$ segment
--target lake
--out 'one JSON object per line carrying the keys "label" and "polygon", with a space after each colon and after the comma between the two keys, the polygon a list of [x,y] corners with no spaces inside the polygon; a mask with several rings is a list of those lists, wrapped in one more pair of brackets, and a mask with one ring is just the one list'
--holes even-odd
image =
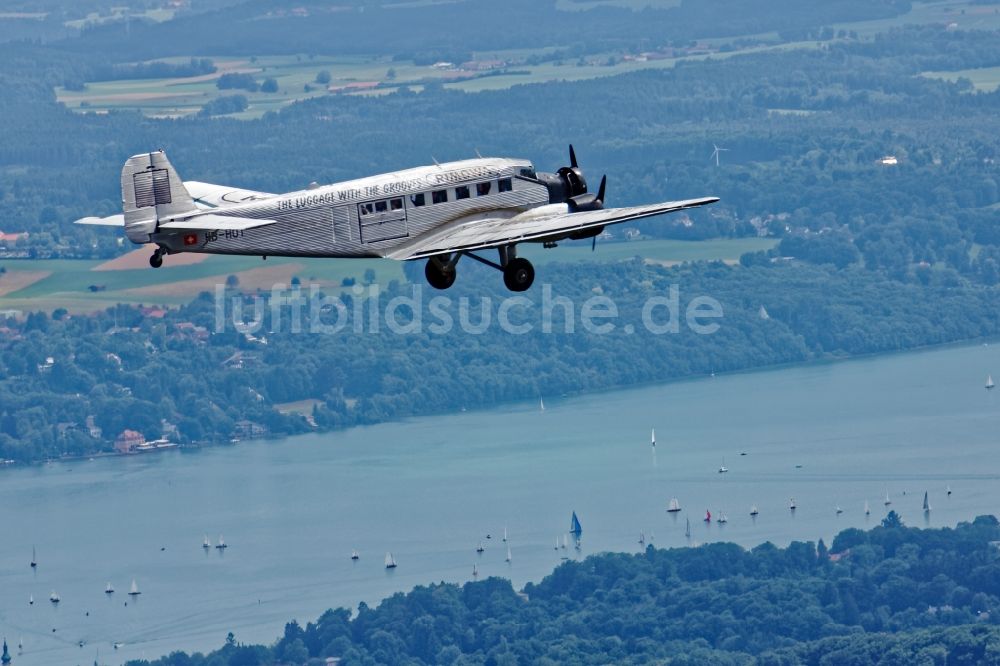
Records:
{"label": "lake", "polygon": [[[872,526],[884,517],[886,492],[907,524],[941,526],[1000,511],[1000,389],[984,389],[987,372],[1000,376],[1000,346],[976,345],[732,375],[577,397],[544,396],[546,409],[524,404],[274,441],[245,442],[236,446],[56,464],[0,471],[0,635],[8,638],[16,666],[102,663],[220,647],[230,630],[242,642],[273,642],[292,617],[304,625],[329,607],[373,604],[394,592],[438,581],[467,582],[476,563],[481,577],[508,576],[517,587],[547,575],[561,560],[603,551],[638,551],[640,531],[660,547],[684,546],[685,519],[691,518],[691,544],[725,539],[750,547],[765,541],[827,540],[843,528]],[[581,549],[555,549],[575,510],[584,528]],[[728,524],[703,523],[705,510],[728,514]],[[201,548],[205,534],[215,543],[222,534],[229,549]],[[507,565],[501,537],[506,525],[513,561]],[[387,550],[400,565],[391,572],[382,567]],[[126,595],[133,577],[143,594],[134,600]],[[684,509],[677,515],[664,511],[673,496]],[[925,490],[933,508],[926,517],[920,508]],[[33,545],[37,550],[38,570],[28,568]],[[47,600],[54,589],[63,600],[56,607]],[[753,503],[761,510],[755,520],[748,514]],[[653,426],[658,445],[649,446]]]}

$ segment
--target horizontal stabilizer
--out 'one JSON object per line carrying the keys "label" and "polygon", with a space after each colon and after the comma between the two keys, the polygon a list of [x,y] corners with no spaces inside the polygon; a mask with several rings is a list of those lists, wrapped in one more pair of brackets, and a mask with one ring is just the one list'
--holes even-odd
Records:
{"label": "horizontal stabilizer", "polygon": [[124,225],[124,214],[118,214],[107,217],[87,217],[76,220],[74,223],[84,225],[108,226],[123,227]]}
{"label": "horizontal stabilizer", "polygon": [[190,231],[211,230],[228,231],[246,230],[274,224],[276,220],[250,218],[207,214],[176,221],[162,222],[158,225],[158,231],[162,232],[177,231]]}

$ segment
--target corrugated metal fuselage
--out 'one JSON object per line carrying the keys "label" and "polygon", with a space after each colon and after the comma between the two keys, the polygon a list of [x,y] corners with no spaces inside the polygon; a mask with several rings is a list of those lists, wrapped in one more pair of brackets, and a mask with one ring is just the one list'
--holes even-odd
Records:
{"label": "corrugated metal fuselage", "polygon": [[301,191],[230,207],[215,208],[210,211],[216,215],[275,220],[274,224],[242,231],[201,231],[186,233],[154,233],[151,239],[170,253],[191,252],[222,254],[322,257],[381,257],[444,228],[477,219],[513,217],[522,212],[549,203],[548,189],[533,179],[534,172],[530,161],[494,158],[469,160],[407,170]]}

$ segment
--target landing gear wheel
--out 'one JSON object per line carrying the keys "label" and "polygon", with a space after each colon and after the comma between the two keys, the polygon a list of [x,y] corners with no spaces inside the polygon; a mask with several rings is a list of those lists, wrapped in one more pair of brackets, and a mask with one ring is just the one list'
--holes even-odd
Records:
{"label": "landing gear wheel", "polygon": [[514,258],[509,261],[503,270],[503,276],[504,282],[508,289],[515,292],[523,292],[530,288],[533,282],[535,273],[533,266],[527,259],[521,258]]}
{"label": "landing gear wheel", "polygon": [[425,276],[429,284],[435,289],[444,290],[449,288],[454,284],[456,277],[456,272],[453,266],[451,269],[440,267],[438,263],[431,259],[429,259],[425,267]]}
{"label": "landing gear wheel", "polygon": [[158,249],[150,256],[149,260],[150,266],[154,268],[158,268],[162,266],[163,262],[163,255],[162,251]]}

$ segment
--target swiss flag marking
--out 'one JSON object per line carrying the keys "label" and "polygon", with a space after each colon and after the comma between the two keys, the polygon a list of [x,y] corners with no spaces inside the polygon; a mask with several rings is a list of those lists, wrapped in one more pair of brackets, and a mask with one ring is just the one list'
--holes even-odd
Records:
{"label": "swiss flag marking", "polygon": [[197,234],[186,234],[183,239],[184,245],[196,245],[198,241]]}

